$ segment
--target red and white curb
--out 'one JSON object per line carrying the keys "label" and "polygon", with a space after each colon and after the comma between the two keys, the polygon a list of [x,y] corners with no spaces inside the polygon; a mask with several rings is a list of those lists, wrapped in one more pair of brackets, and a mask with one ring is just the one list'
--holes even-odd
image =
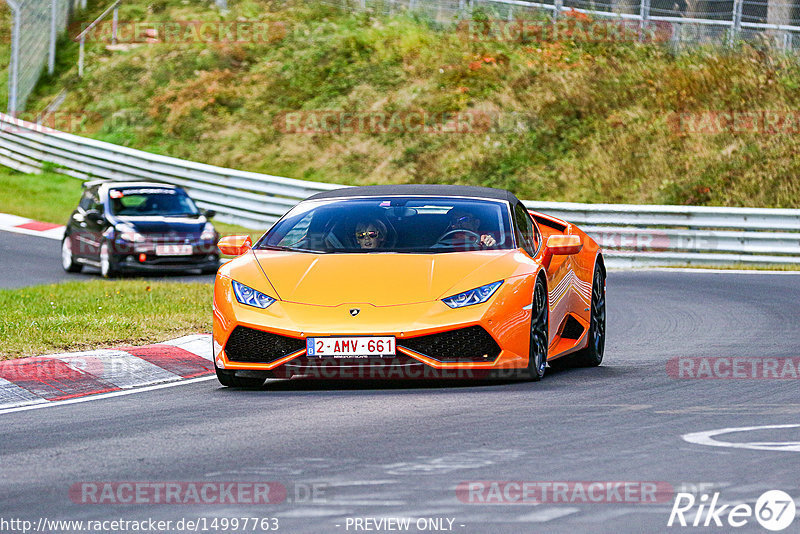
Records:
{"label": "red and white curb", "polygon": [[0,230],[43,237],[56,240],[61,240],[64,234],[65,226],[57,224],[41,222],[26,218],[8,214],[0,213]]}
{"label": "red and white curb", "polygon": [[204,377],[214,374],[210,334],[195,334],[151,345],[59,354],[0,361],[0,410],[36,404],[43,404],[99,394],[117,392],[155,384],[181,381],[194,378]]}

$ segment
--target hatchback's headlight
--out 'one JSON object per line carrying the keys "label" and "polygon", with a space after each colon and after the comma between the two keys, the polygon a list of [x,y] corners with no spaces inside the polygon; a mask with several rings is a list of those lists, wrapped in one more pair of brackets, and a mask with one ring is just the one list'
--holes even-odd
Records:
{"label": "hatchback's headlight", "polygon": [[459,308],[482,303],[487,301],[501,285],[504,281],[498,281],[442,299],[443,302],[452,308]]}
{"label": "hatchback's headlight", "polygon": [[125,224],[117,224],[115,228],[119,236],[119,238],[125,241],[133,243],[139,243],[145,241],[145,237],[141,234],[136,231],[132,226]]}
{"label": "hatchback's headlight", "polygon": [[206,223],[204,227],[200,236],[200,241],[213,241],[216,237],[216,233],[214,227],[211,223]]}
{"label": "hatchback's headlight", "polygon": [[276,299],[268,296],[247,286],[236,281],[232,281],[233,292],[238,302],[242,304],[264,309],[273,303]]}

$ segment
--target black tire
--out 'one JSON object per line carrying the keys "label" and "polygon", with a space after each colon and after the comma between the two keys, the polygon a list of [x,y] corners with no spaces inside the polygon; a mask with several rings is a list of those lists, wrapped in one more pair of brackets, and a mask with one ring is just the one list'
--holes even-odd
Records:
{"label": "black tire", "polygon": [[605,339],[606,321],[605,277],[600,265],[596,265],[593,277],[590,325],[588,336],[588,345],[579,351],[551,362],[551,366],[555,368],[597,367],[603,362]]}
{"label": "black tire", "polygon": [[529,359],[525,377],[533,381],[538,381],[542,379],[546,371],[549,342],[548,326],[549,314],[548,299],[546,285],[541,277],[537,277],[532,300],[532,313],[530,333]]}
{"label": "black tire", "polygon": [[62,241],[61,248],[62,267],[66,272],[73,273],[77,273],[81,271],[83,266],[75,262],[74,255],[72,252],[72,243],[69,236],[65,236]]}
{"label": "black tire", "polygon": [[99,258],[100,266],[100,274],[105,278],[112,278],[118,274],[118,268],[116,262],[112,253],[110,245],[108,241],[103,241],[100,248]]}

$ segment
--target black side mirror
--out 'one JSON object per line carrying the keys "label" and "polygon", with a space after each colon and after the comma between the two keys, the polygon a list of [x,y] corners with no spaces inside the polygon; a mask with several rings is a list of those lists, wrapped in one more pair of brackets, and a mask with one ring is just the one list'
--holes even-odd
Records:
{"label": "black side mirror", "polygon": [[204,209],[200,211],[207,219],[211,219],[217,215],[217,211],[209,209]]}
{"label": "black side mirror", "polygon": [[99,211],[95,210],[88,210],[85,214],[85,219],[93,223],[99,223],[104,220],[104,216]]}

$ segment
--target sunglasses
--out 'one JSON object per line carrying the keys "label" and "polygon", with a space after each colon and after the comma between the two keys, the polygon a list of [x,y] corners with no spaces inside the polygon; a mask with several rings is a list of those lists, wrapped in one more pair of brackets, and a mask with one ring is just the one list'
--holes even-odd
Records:
{"label": "sunglasses", "polygon": [[362,232],[356,232],[356,238],[360,240],[362,239],[366,239],[368,237],[374,239],[375,239],[380,235],[378,231],[364,231]]}

